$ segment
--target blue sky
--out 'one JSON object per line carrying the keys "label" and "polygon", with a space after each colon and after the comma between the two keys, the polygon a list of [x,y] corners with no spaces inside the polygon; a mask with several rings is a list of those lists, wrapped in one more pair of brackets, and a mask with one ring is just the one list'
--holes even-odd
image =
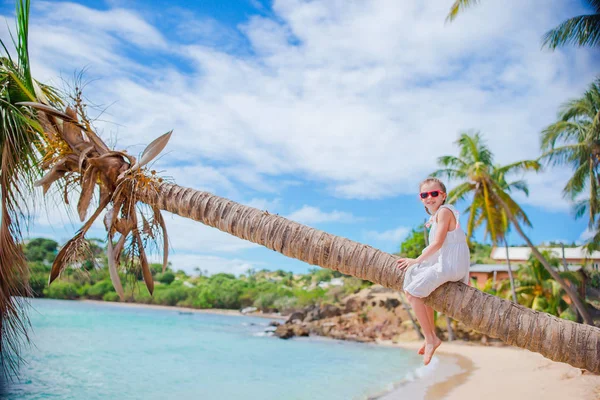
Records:
{"label": "blue sky", "polygon": [[[416,197],[418,182],[435,169],[437,156],[457,153],[453,143],[461,131],[480,130],[500,164],[539,156],[539,132],[553,121],[561,103],[580,95],[597,75],[598,53],[584,49],[540,50],[542,33],[569,17],[586,11],[578,1],[548,2],[543,0],[482,2],[449,25],[443,21],[452,1],[382,0],[346,1],[331,0],[231,1],[114,1],[46,2],[33,0],[30,36],[34,76],[62,88],[72,83],[74,74],[85,67],[86,96],[105,111],[96,123],[99,132],[111,145],[138,154],[154,137],[174,128],[173,138],[155,168],[181,185],[209,191],[390,252],[396,252],[403,237],[427,217]],[[195,269],[240,273],[250,268],[284,269],[304,273],[310,266],[190,221],[167,215],[173,266],[191,272]],[[553,240],[580,241],[587,236],[585,220],[575,220],[561,192],[570,170],[561,168],[523,177],[530,183],[530,197],[516,196],[534,225],[528,232],[535,243]],[[28,236],[48,236],[64,243],[80,224],[50,202],[39,206]],[[14,2],[4,2],[0,10],[12,28]],[[99,222],[89,236],[106,237]],[[0,27],[3,40],[8,37],[6,27]],[[523,243],[513,234],[511,243]]]}

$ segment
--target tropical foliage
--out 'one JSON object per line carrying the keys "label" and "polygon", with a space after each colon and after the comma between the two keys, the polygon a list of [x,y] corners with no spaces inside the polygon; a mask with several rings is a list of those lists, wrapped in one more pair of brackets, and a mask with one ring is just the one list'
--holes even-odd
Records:
{"label": "tropical foliage", "polygon": [[581,98],[571,100],[563,105],[557,121],[550,125],[541,134],[541,146],[544,153],[540,159],[552,165],[567,165],[574,171],[563,190],[564,197],[576,202],[574,209],[576,217],[581,217],[587,213],[589,228],[595,228],[596,233],[588,243],[591,249],[597,248],[600,243],[600,221],[598,217],[600,213],[600,177],[598,168],[600,160],[600,78],[598,78],[590,86]]}
{"label": "tropical foliage", "polygon": [[541,167],[537,161],[521,161],[502,166],[498,166],[494,164],[492,152],[483,141],[482,136],[478,133],[462,133],[456,143],[459,148],[459,157],[449,155],[440,157],[438,162],[442,168],[434,172],[432,176],[444,176],[461,182],[448,193],[448,202],[454,204],[469,197],[470,205],[466,211],[469,215],[466,230],[467,238],[471,239],[475,230],[484,225],[486,235],[496,244],[503,241],[508,228],[508,219],[498,200],[492,193],[498,193],[507,204],[519,222],[527,226],[532,226],[523,209],[507,194],[514,190],[528,193],[527,184],[522,180],[507,182],[507,175],[529,171],[538,171]]}
{"label": "tropical foliage", "polygon": [[521,224],[531,225],[523,210],[511,197],[509,193],[513,187],[527,193],[527,187],[523,181],[508,183],[505,178],[508,174],[520,171],[539,170],[540,166],[539,161],[520,161],[502,167],[494,166],[492,152],[483,142],[478,132],[472,135],[463,132],[457,142],[459,149],[459,157],[451,156],[443,156],[439,158],[439,163],[443,168],[434,172],[432,176],[445,176],[449,178],[463,181],[448,194],[448,201],[452,203],[462,200],[472,193],[471,205],[468,210],[469,216],[467,227],[467,238],[471,237],[475,228],[485,224],[485,231],[493,243],[500,243],[504,238],[510,223],[527,243],[535,257],[538,258],[548,272],[567,293],[586,323],[594,324],[585,304],[580,299],[576,291],[565,282],[559,274],[555,271],[522,230]]}
{"label": "tropical foliage", "polygon": [[[571,44],[571,45],[593,47],[600,45],[600,0],[586,0],[592,12],[591,14],[577,16],[572,18],[568,19],[555,28],[547,32],[543,38],[543,45],[551,49]],[[462,12],[469,7],[479,3],[479,0],[455,0],[446,19],[452,21]]]}
{"label": "tropical foliage", "polygon": [[[354,293],[365,287],[370,286],[370,282],[343,275],[336,271],[318,268],[312,269],[306,274],[295,275],[281,270],[273,271],[250,271],[238,277],[231,274],[220,273],[209,276],[190,276],[182,271],[175,272],[169,267],[162,273],[162,264],[149,264],[156,290],[151,296],[145,288],[142,275],[133,280],[120,277],[126,283],[124,287],[124,300],[130,302],[171,306],[179,306],[202,309],[218,308],[223,309],[239,309],[252,306],[266,312],[289,312],[309,305],[336,302],[347,295]],[[78,268],[66,269],[59,280],[48,286],[47,279],[52,264],[58,252],[56,242],[48,239],[37,238],[27,242],[24,250],[28,257],[28,263],[31,273],[30,282],[33,296],[66,300],[83,299],[111,301],[121,301],[112,283],[105,252],[101,253],[93,260],[95,267],[89,270],[83,269],[84,263]],[[340,287],[324,285],[334,278],[341,278],[344,284]]]}
{"label": "tropical foliage", "polygon": [[426,246],[426,242],[424,232],[424,225],[420,225],[416,228],[413,228],[408,235],[406,239],[404,239],[400,246],[400,250],[398,254],[402,257],[417,258],[421,253]]}
{"label": "tropical foliage", "polygon": [[[566,294],[562,287],[557,283],[543,266],[537,258],[531,256],[526,264],[522,266],[517,273],[518,288],[516,289],[519,303],[537,311],[543,311],[566,319],[577,320],[577,315],[569,307],[564,298]],[[558,274],[573,285],[581,285],[581,276],[579,273],[563,271]],[[554,268],[558,269],[560,262],[557,258],[552,257],[548,251],[542,252],[544,256]]]}
{"label": "tropical foliage", "polygon": [[0,56],[0,204],[1,211],[0,234],[0,310],[0,360],[3,365],[11,368],[15,365],[11,357],[18,353],[20,338],[26,338],[27,320],[22,314],[23,307],[22,296],[27,294],[26,287],[17,283],[27,275],[27,267],[24,255],[20,246],[21,239],[20,232],[28,212],[25,208],[32,193],[33,183],[40,175],[39,156],[47,143],[46,138],[31,111],[18,103],[25,101],[39,101],[55,105],[59,105],[59,100],[51,89],[35,81],[31,75],[28,51],[28,31],[29,1],[22,1],[17,4],[17,34],[13,40],[16,54],[14,59],[7,49],[6,43],[0,40],[4,51]]}

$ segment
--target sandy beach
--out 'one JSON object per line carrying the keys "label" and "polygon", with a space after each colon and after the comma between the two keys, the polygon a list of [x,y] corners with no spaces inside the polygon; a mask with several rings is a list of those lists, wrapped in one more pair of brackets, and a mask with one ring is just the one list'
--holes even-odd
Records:
{"label": "sandy beach", "polygon": [[[418,370],[419,377],[400,386],[380,399],[384,400],[417,399],[479,400],[483,398],[487,400],[531,400],[535,399],[554,400],[600,400],[600,377],[563,363],[553,362],[536,353],[508,346],[484,346],[458,342],[442,344],[430,366]],[[396,345],[416,352],[421,343],[414,342]]]}

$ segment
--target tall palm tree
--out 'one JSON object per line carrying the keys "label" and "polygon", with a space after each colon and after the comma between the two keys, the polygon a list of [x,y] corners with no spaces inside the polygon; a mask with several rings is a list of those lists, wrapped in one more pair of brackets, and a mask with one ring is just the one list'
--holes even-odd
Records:
{"label": "tall palm tree", "polygon": [[[451,156],[440,157],[438,161],[443,168],[433,173],[434,177],[444,175],[452,179],[465,180],[449,193],[448,202],[454,202],[464,199],[467,195],[472,193],[473,197],[469,212],[467,231],[468,239],[472,236],[474,228],[485,222],[486,231],[493,243],[500,243],[504,238],[508,225],[506,221],[510,222],[531,248],[533,253],[567,293],[586,323],[593,326],[593,321],[585,306],[574,289],[564,281],[560,275],[554,270],[521,229],[521,224],[531,225],[526,215],[519,205],[513,200],[507,192],[511,187],[505,180],[506,175],[512,172],[528,170],[539,170],[540,164],[536,161],[521,161],[502,167],[494,167],[492,154],[488,147],[484,144],[478,132],[472,135],[463,132],[456,143],[459,147],[459,157]],[[522,181],[518,181],[511,186],[527,190]]]}
{"label": "tall palm tree", "polygon": [[29,63],[27,34],[29,3],[21,1],[17,6],[17,34],[14,43],[16,50],[16,59],[12,58],[4,43],[0,40],[5,52],[0,58],[0,205],[1,210],[0,237],[0,361],[2,365],[11,368],[15,365],[12,356],[18,354],[19,337],[23,338],[28,324],[26,316],[22,313],[24,304],[21,296],[26,295],[27,291],[19,282],[27,277],[27,265],[21,247],[20,226],[26,222],[27,210],[23,209],[25,201],[31,194],[33,183],[40,175],[41,169],[37,162],[47,139],[29,108],[17,105],[23,101],[31,101],[56,102],[57,98],[51,89],[32,80]]}
{"label": "tall palm tree", "polygon": [[[144,241],[155,238],[162,231],[166,262],[167,239],[161,209],[192,219],[306,262],[381,284],[392,289],[402,290],[404,273],[396,268],[397,257],[374,248],[303,225],[287,219],[210,194],[163,181],[144,166],[165,147],[170,134],[165,134],[149,145],[138,160],[125,152],[111,151],[93,131],[82,115],[69,107],[64,113],[42,104],[25,102],[35,110],[37,120],[31,122],[42,127],[45,135],[55,143],[42,154],[45,160],[42,166],[47,172],[37,183],[46,190],[56,182],[68,190],[77,185],[82,186],[78,207],[80,218],[86,221],[76,236],[63,247],[52,266],[50,281],[56,278],[69,262],[80,255],[85,233],[104,208],[108,209],[105,223],[108,233],[109,269],[114,272],[120,268],[120,255],[124,250],[130,255],[129,259],[141,264],[149,291],[153,288],[152,276],[146,277]],[[544,313],[539,313],[480,291],[460,283],[452,282],[439,287],[425,301],[433,308],[489,336],[499,338],[507,343],[541,353],[548,358],[600,373],[600,329],[556,318]],[[91,204],[90,195],[99,190],[99,204],[88,219],[87,210]],[[1,259],[0,269],[5,270],[16,258]],[[117,288],[120,284],[117,274],[113,281]],[[117,236],[116,244],[111,240]]]}
{"label": "tall palm tree", "polygon": [[[439,157],[438,162],[442,168],[434,172],[432,176],[442,176],[463,181],[448,194],[448,202],[453,204],[472,195],[472,202],[468,209],[469,217],[466,228],[467,239],[471,239],[475,229],[485,224],[485,232],[494,244],[502,243],[509,225],[506,215],[491,196],[492,187],[488,182],[487,177],[504,191],[509,192],[517,190],[527,194],[528,190],[526,182],[522,180],[511,182],[506,182],[506,176],[512,173],[539,170],[540,164],[536,161],[522,161],[503,166],[496,166],[493,162],[493,154],[483,141],[482,136],[478,133],[462,133],[456,143],[459,148],[459,157],[450,155]],[[531,224],[526,214],[516,202],[511,201],[510,205],[513,212],[521,223],[531,227]]]}
{"label": "tall palm tree", "polygon": [[[494,181],[498,183],[501,188],[505,191],[510,192],[514,189],[522,192],[527,196],[529,193],[527,183],[523,180],[508,182],[506,180],[506,175],[512,172],[518,172],[513,169],[522,170],[527,170],[526,166],[522,166],[512,164],[504,167],[495,167],[492,173]],[[510,230],[510,222],[504,212],[502,218],[502,231],[505,232],[503,239],[506,255],[506,259],[509,278],[509,283],[513,301],[518,302],[513,274],[509,254],[509,247],[507,239],[507,235]],[[539,164],[532,164],[531,166],[533,170],[539,170],[540,166]]]}
{"label": "tall palm tree", "polygon": [[[600,0],[586,0],[593,12],[592,14],[582,15],[568,19],[555,28],[545,33],[543,40],[543,46],[553,49],[566,45],[572,44],[581,47],[595,47],[600,45]],[[453,21],[459,14],[469,7],[479,3],[479,0],[455,0],[447,17],[447,21]]]}
{"label": "tall palm tree", "polygon": [[[600,176],[598,168],[600,160],[600,78],[597,78],[581,98],[569,101],[563,105],[558,117],[558,121],[548,126],[541,134],[541,148],[544,153],[540,159],[552,165],[568,165],[575,171],[562,191],[566,198],[574,200],[583,195],[584,199],[578,199],[574,207],[576,216],[581,218],[587,211],[588,217],[588,224],[591,229],[597,223],[600,232],[600,221],[597,221],[600,211]],[[600,243],[600,233],[596,233],[589,243],[591,247],[597,247]]]}

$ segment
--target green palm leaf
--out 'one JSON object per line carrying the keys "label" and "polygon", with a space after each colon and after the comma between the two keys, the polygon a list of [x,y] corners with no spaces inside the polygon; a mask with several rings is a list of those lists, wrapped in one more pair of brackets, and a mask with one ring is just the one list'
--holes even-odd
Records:
{"label": "green palm leaf", "polygon": [[28,43],[29,1],[20,0],[17,4],[17,39],[12,41],[16,48],[17,59],[12,60],[5,44],[0,40],[4,53],[0,59],[0,203],[1,212],[0,233],[0,333],[1,339],[0,356],[4,374],[13,371],[17,367],[19,350],[23,340],[27,340],[28,321],[23,312],[25,305],[21,299],[28,294],[27,275],[27,265],[21,246],[20,225],[26,222],[27,211],[25,199],[29,198],[33,188],[33,182],[41,176],[38,160],[46,139],[39,124],[30,110],[16,104],[23,101],[38,101],[37,93],[41,96],[47,93],[46,99],[55,98],[51,89],[32,80],[28,52]]}
{"label": "green palm leaf", "polygon": [[565,21],[555,28],[547,32],[544,36],[543,41],[543,45],[551,49],[570,44],[582,47],[586,46],[593,47],[600,45],[600,14],[594,14],[590,15],[583,15],[571,18]]}

